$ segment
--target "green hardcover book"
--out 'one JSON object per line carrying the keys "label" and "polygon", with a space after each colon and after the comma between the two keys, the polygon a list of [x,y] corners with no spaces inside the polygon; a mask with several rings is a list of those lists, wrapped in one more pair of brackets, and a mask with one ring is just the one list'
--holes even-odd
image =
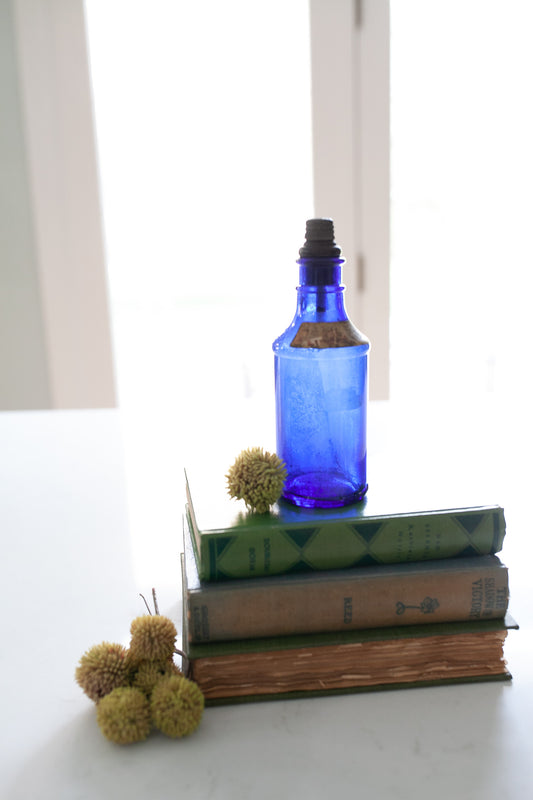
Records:
{"label": "green hardcover book", "polygon": [[[182,646],[187,657],[184,663],[188,675],[199,684],[206,699],[206,705],[298,698],[311,696],[485,681],[499,681],[512,679],[504,658],[504,645],[508,629],[519,627],[510,616],[500,619],[386,628],[196,644],[189,642],[189,619],[184,612]],[[186,606],[186,591],[184,587],[184,610]]]}
{"label": "green hardcover book", "polygon": [[448,559],[360,568],[353,568],[217,582],[202,582],[199,577],[190,533],[184,520],[185,579],[184,596],[189,623],[188,634],[191,642],[233,640],[308,633],[330,632],[382,627],[419,625],[429,622],[441,623],[474,619],[503,618],[507,610],[509,595],[508,570],[495,555],[456,559]]}
{"label": "green hardcover book", "polygon": [[364,566],[492,554],[501,550],[505,533],[504,510],[496,504],[461,508],[434,505],[434,498],[411,498],[408,488],[398,496],[398,489],[378,481],[361,503],[339,509],[301,509],[280,500],[268,514],[248,513],[242,501],[236,501],[227,495],[224,479],[215,481],[203,474],[198,478],[186,470],[186,512],[194,537],[195,549],[201,581],[212,581]]}

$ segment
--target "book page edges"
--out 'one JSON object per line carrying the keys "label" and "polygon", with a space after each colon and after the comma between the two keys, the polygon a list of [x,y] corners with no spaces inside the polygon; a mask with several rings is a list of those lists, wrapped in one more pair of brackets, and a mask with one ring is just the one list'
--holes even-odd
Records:
{"label": "book page edges", "polygon": [[206,698],[206,707],[282,700],[303,699],[317,697],[326,697],[382,691],[391,691],[403,689],[424,688],[479,683],[498,683],[512,680],[512,675],[506,668],[502,673],[494,675],[485,675],[406,683],[378,684],[380,685],[351,687],[339,689],[330,689],[288,692],[272,694],[254,694],[216,698]]}

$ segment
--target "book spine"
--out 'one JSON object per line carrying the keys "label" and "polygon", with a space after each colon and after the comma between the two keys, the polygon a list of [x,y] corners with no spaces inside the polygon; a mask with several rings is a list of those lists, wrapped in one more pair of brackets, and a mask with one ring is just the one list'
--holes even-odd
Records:
{"label": "book spine", "polygon": [[488,557],[488,563],[483,559],[471,559],[468,568],[450,566],[446,568],[408,569],[399,568],[365,569],[317,574],[311,579],[262,579],[213,584],[200,584],[184,592],[190,642],[221,641],[312,633],[472,620],[503,618],[507,609],[509,596],[507,569],[495,558]]}
{"label": "book spine", "polygon": [[297,572],[339,569],[357,566],[404,563],[465,556],[495,554],[501,550],[505,533],[505,521],[503,511],[500,507],[433,512],[376,519],[368,518],[348,523],[342,520],[319,521],[314,525],[290,528],[274,523],[266,528],[245,528],[215,533],[201,533],[198,529],[190,503],[185,510],[194,535],[200,579],[206,581],[219,581],[228,579],[259,577]]}

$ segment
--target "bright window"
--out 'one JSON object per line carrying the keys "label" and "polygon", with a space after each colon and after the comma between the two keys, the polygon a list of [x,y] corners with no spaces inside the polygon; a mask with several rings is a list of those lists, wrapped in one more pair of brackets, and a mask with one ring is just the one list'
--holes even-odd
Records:
{"label": "bright window", "polygon": [[466,398],[488,393],[520,399],[529,391],[531,355],[526,323],[530,313],[530,278],[533,262],[531,223],[533,216],[533,117],[530,100],[533,59],[530,37],[533,26],[533,5],[527,0],[517,0],[504,4],[487,0],[461,0],[428,3],[424,0],[391,0],[392,261],[391,280],[391,397]]}
{"label": "bright window", "polygon": [[271,343],[291,321],[295,309],[298,249],[303,241],[306,217],[313,216],[310,90],[309,16],[307,0],[275,0],[264,5],[241,0],[191,2],[112,0],[85,0],[101,178],[119,398],[121,406],[169,407],[185,421],[191,414],[212,413],[221,421],[250,398],[273,398],[273,362]]}

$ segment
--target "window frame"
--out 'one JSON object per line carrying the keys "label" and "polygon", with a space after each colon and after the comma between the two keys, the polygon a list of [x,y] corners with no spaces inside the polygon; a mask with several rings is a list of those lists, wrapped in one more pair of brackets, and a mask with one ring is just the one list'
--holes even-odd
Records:
{"label": "window frame", "polygon": [[355,324],[369,337],[372,345],[370,399],[388,399],[390,391],[389,319],[390,309],[390,17],[389,0],[336,0],[332,3],[321,0],[310,0],[314,193],[316,215],[334,218],[337,239],[341,245],[346,262],[344,270],[347,309]]}

